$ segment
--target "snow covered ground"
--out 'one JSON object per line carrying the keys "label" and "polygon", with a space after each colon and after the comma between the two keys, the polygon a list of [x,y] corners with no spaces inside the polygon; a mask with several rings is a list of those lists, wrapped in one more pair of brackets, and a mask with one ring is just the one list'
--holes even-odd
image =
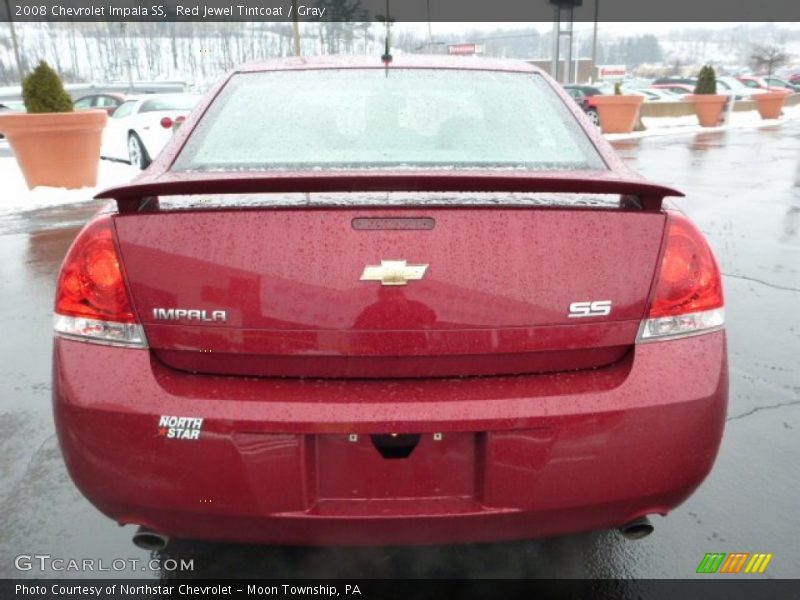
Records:
{"label": "snow covered ground", "polygon": [[641,118],[647,130],[639,132],[633,132],[629,134],[606,134],[605,137],[610,140],[617,140],[632,139],[655,136],[689,134],[705,132],[725,131],[739,129],[748,129],[778,125],[785,120],[791,120],[800,119],[800,105],[783,108],[783,116],[779,119],[763,120],[756,110],[737,112],[732,112],[728,123],[719,127],[705,128],[698,124],[696,116],[692,115],[681,117]]}
{"label": "snow covered ground", "polygon": [[[129,181],[141,171],[129,165],[101,160],[98,176],[98,185],[93,188],[87,187],[75,190],[49,187],[39,187],[29,190],[22,174],[13,156],[0,158],[0,215],[21,212],[66,204],[73,204],[91,201],[94,195],[101,189]],[[6,140],[0,140],[0,147],[7,147]]]}
{"label": "snow covered ground", "polygon": [[[67,190],[59,188],[39,187],[29,190],[13,156],[5,156],[0,159],[0,215],[18,213],[41,208],[92,201],[93,196],[101,189],[128,182],[138,174],[138,170],[126,164],[101,160],[97,186],[93,188],[84,188],[77,190]],[[800,105],[785,108],[781,119],[773,120],[762,120],[756,111],[732,113],[728,125],[712,128],[703,128],[698,125],[695,116],[671,118],[648,118],[642,119],[648,130],[629,134],[610,134],[605,136],[610,140],[631,139],[655,136],[693,134],[697,133],[762,127],[779,125],[782,121],[800,119]],[[7,142],[0,139],[0,150],[7,148]]]}

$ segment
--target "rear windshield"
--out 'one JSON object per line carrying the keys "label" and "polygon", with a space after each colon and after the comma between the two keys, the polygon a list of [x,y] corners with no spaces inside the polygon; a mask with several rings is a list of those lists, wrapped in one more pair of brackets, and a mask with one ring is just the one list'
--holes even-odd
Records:
{"label": "rear windshield", "polygon": [[173,171],[209,171],[264,170],[288,168],[462,168],[479,167],[541,169],[606,169],[604,162],[565,105],[541,77],[535,74],[482,71],[409,69],[354,69],[332,70],[284,71],[238,74],[233,76],[198,124],[174,164]]}

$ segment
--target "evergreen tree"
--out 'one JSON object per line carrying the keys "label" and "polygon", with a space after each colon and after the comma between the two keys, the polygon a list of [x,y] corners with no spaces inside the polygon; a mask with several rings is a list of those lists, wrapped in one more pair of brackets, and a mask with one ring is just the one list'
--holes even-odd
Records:
{"label": "evergreen tree", "polygon": [[40,61],[35,70],[24,78],[22,87],[24,104],[28,113],[40,113],[73,112],[73,103],[71,98],[67,93],[59,76],[45,61]]}

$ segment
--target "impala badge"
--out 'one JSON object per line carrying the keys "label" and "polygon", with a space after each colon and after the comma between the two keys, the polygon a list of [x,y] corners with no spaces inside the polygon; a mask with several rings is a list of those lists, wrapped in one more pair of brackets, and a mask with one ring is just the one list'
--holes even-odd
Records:
{"label": "impala badge", "polygon": [[227,320],[227,312],[224,310],[215,310],[211,311],[195,309],[168,308],[154,308],[152,312],[155,320],[191,320],[209,322],[223,322]]}
{"label": "impala badge", "polygon": [[406,260],[382,260],[380,266],[372,265],[367,265],[364,270],[360,278],[361,281],[380,281],[382,286],[405,286],[410,280],[421,280],[424,276],[429,265],[428,264],[418,265],[409,265]]}

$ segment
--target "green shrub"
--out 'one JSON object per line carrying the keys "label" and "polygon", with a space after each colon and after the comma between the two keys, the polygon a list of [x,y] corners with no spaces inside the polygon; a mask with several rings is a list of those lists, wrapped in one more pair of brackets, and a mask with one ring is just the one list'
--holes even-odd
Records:
{"label": "green shrub", "polygon": [[697,95],[713,95],[717,93],[716,82],[716,77],[714,69],[709,65],[702,67],[699,73],[697,83],[694,92]]}
{"label": "green shrub", "polygon": [[614,95],[622,95],[621,83],[619,82],[615,82],[614,85]]}
{"label": "green shrub", "polygon": [[59,76],[45,61],[41,61],[36,68],[24,78],[22,87],[24,104],[28,113],[40,113],[73,112],[73,102],[67,93]]}

